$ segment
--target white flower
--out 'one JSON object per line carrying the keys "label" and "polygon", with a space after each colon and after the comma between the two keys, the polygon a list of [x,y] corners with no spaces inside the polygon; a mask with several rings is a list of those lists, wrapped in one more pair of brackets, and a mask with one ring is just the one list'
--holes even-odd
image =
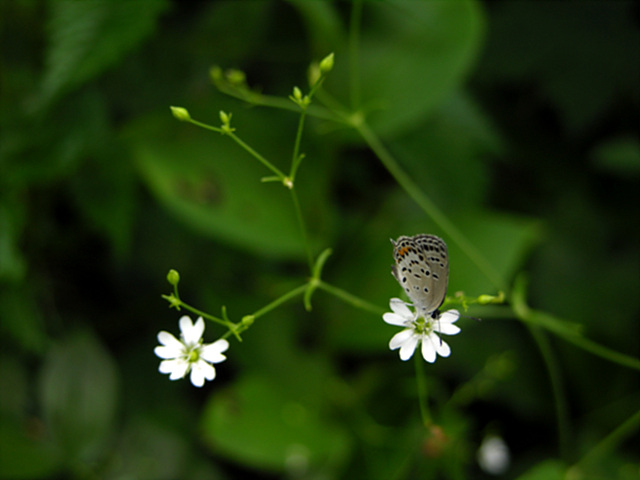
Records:
{"label": "white flower", "polygon": [[503,439],[497,436],[491,435],[484,439],[477,453],[477,459],[480,466],[485,472],[494,475],[500,475],[506,472],[509,466],[510,460],[510,456],[509,449]]}
{"label": "white flower", "polygon": [[160,363],[159,372],[169,374],[169,380],[176,380],[184,377],[191,371],[190,380],[195,387],[203,387],[205,380],[214,380],[216,372],[212,364],[224,361],[227,357],[221,353],[228,349],[229,345],[228,340],[220,339],[210,344],[202,344],[202,337],[205,327],[203,318],[199,317],[194,325],[191,318],[186,315],[180,318],[179,323],[181,334],[179,340],[169,332],[161,331],[158,335],[158,341],[162,344],[154,348],[154,353],[164,360]]}
{"label": "white flower", "polygon": [[390,350],[400,349],[400,359],[405,361],[411,358],[418,344],[421,343],[421,350],[424,360],[430,363],[435,362],[437,355],[448,357],[451,352],[449,345],[439,336],[443,334],[454,335],[460,333],[460,328],[453,324],[459,319],[459,312],[455,310],[449,310],[440,314],[438,318],[429,317],[425,319],[420,313],[411,311],[408,304],[398,298],[392,298],[389,303],[393,313],[384,313],[383,320],[388,324],[405,327],[405,329],[393,336],[389,344]]}

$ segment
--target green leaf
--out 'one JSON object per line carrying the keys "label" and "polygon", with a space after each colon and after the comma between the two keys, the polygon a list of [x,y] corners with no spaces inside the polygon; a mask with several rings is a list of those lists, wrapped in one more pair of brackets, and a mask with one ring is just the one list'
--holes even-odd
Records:
{"label": "green leaf", "polygon": [[[370,123],[377,132],[383,135],[389,135],[410,127],[417,121],[426,116],[455,89],[462,83],[476,58],[481,44],[483,25],[483,18],[478,4],[471,0],[450,2],[364,2],[362,36],[359,49],[359,81],[361,85],[361,104],[355,106],[371,112]],[[326,87],[330,92],[339,94],[344,99],[349,90],[348,55],[346,45],[336,46],[336,68],[328,77]]]}
{"label": "green leaf", "polygon": [[108,238],[113,249],[117,256],[121,257],[129,250],[135,204],[135,185],[134,180],[135,170],[131,164],[128,154],[117,148],[106,146],[73,177],[71,186],[78,209],[82,212],[90,225]]}
{"label": "green leaf", "polygon": [[181,221],[203,234],[214,238],[218,238],[260,254],[289,258],[300,258],[305,254],[288,190],[278,184],[259,182],[265,172],[265,168],[234,144],[227,138],[220,137],[209,139],[197,137],[186,143],[138,144],[136,155],[142,176],[158,199]]}
{"label": "green leaf", "polygon": [[418,124],[416,128],[390,142],[390,147],[401,164],[417,184],[440,208],[451,211],[473,209],[484,201],[489,183],[489,166],[482,160],[490,154],[494,155],[500,151],[502,144],[500,136],[493,128],[489,119],[474,101],[462,91],[454,91],[450,97],[435,109],[432,116]]}
{"label": "green leaf", "polygon": [[10,281],[14,282],[22,279],[26,272],[26,262],[18,246],[26,218],[26,213],[23,205],[13,199],[0,205],[0,282]]}
{"label": "green leaf", "polygon": [[595,165],[601,169],[624,178],[632,177],[637,178],[640,174],[640,143],[637,137],[620,137],[602,143],[595,148],[591,155]]}
{"label": "green leaf", "polygon": [[47,356],[43,367],[40,386],[41,400],[46,424],[55,442],[62,450],[70,461],[96,461],[103,452],[104,444],[112,426],[116,410],[117,394],[117,376],[115,366],[109,354],[93,335],[86,333],[77,333],[51,348]]}
{"label": "green leaf", "polygon": [[567,472],[566,466],[558,460],[545,460],[532,468],[524,474],[519,476],[517,480],[561,480],[566,478]]}
{"label": "green leaf", "polygon": [[291,396],[265,377],[247,375],[235,383],[234,387],[214,395],[206,407],[203,422],[205,437],[213,450],[231,459],[253,467],[276,471],[306,469],[310,465],[316,465],[335,460],[343,456],[348,444],[347,439],[341,431],[321,417],[319,411]]}
{"label": "green leaf", "polygon": [[2,314],[0,318],[0,332],[26,351],[33,353],[42,353],[47,343],[47,337],[42,312],[38,309],[37,294],[33,291],[34,286],[27,282],[0,290],[0,310]]}
{"label": "green leaf", "polygon": [[[534,245],[540,240],[542,232],[539,222],[528,218],[490,212],[477,211],[479,212],[468,212],[463,216],[456,217],[456,225],[475,246],[507,283],[522,266]],[[450,262],[449,295],[459,290],[470,296],[489,293],[495,293],[483,272],[452,241],[448,242]]]}
{"label": "green leaf", "polygon": [[0,478],[7,479],[31,479],[54,478],[62,463],[62,458],[45,443],[32,438],[23,426],[4,420],[0,424],[0,470]]}
{"label": "green leaf", "polygon": [[40,106],[46,106],[57,97],[88,81],[122,59],[122,57],[153,31],[157,18],[168,6],[165,0],[144,0],[140,1],[105,2],[83,1],[50,1],[52,11],[49,23],[49,41],[46,56],[46,68],[40,94]]}

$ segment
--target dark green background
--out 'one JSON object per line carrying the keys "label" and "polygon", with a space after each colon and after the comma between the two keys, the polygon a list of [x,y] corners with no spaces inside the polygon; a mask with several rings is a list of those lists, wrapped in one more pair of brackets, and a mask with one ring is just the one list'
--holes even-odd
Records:
{"label": "dark green background", "polygon": [[[432,413],[444,436],[430,436],[420,424],[413,362],[402,363],[386,346],[395,331],[379,318],[318,290],[310,314],[295,300],[255,322],[240,345],[234,339],[215,381],[200,389],[157,373],[156,334],[163,329],[178,334],[178,315],[159,296],[171,290],[164,277],[171,267],[180,271],[183,299],[217,315],[224,304],[235,322],[305,281],[308,271],[288,192],[278,184],[259,181],[271,173],[228,139],[173,119],[168,106],[182,105],[198,120],[219,126],[218,110],[232,112],[237,135],[283,170],[288,170],[299,116],[290,111],[253,107],[217,92],[207,75],[212,65],[244,70],[251,88],[285,98],[296,84],[305,91],[308,63],[335,51],[335,67],[325,83],[326,91],[349,106],[349,2],[210,1],[13,1],[0,2],[2,64],[0,97],[0,477],[9,479],[342,478],[359,479],[488,478],[475,463],[475,452],[486,433],[499,433],[511,449],[512,463],[503,478],[557,478],[639,410],[639,372],[595,356],[546,333],[568,414],[564,440],[559,440],[556,407],[546,364],[528,329],[505,308],[477,308],[469,313],[483,320],[460,319],[462,334],[448,339],[453,355],[425,366]],[[508,283],[525,272],[530,306],[583,326],[583,335],[617,352],[639,357],[640,143],[638,137],[640,81],[640,10],[631,2],[435,1],[364,2],[359,57],[362,87],[360,104],[370,124],[414,181],[485,256]],[[301,150],[306,153],[296,184],[315,254],[333,248],[322,278],[383,308],[400,290],[390,274],[392,236],[433,232],[448,240],[451,260],[450,295],[459,290],[470,296],[497,292],[484,275],[404,192],[355,133],[331,122],[309,117]],[[638,478],[638,421],[627,432],[585,466],[586,478]],[[224,332],[210,326],[204,336],[211,342]]]}

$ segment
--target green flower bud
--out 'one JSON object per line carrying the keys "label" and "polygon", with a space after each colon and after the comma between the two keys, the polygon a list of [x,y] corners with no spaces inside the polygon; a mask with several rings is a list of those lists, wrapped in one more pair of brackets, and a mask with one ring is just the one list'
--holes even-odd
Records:
{"label": "green flower bud", "polygon": [[179,107],[171,106],[170,108],[172,113],[175,118],[181,121],[187,121],[191,120],[190,114],[189,113],[185,108],[181,107]]}
{"label": "green flower bud", "polygon": [[334,65],[334,53],[331,53],[325,57],[320,63],[320,71],[323,73],[327,73],[331,71]]}
{"label": "green flower bud", "polygon": [[225,112],[221,110],[219,113],[220,118],[223,124],[226,125],[230,125],[231,115],[230,113],[228,114]]}
{"label": "green flower bud", "polygon": [[168,273],[166,278],[169,283],[174,286],[178,284],[180,280],[180,276],[178,272],[176,270],[172,269],[168,272]]}
{"label": "green flower bud", "polygon": [[321,77],[321,71],[317,62],[313,62],[310,66],[308,72],[308,81],[311,86],[315,85]]}
{"label": "green flower bud", "polygon": [[226,73],[226,77],[228,82],[234,85],[244,85],[246,81],[246,76],[244,72],[240,70],[234,69],[229,69]]}
{"label": "green flower bud", "polygon": [[216,83],[222,80],[223,76],[222,70],[218,65],[211,67],[209,71],[209,74],[213,82]]}

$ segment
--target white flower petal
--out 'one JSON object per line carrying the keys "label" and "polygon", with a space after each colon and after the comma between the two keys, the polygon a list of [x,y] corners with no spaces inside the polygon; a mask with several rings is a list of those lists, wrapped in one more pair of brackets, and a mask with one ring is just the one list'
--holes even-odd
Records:
{"label": "white flower petal", "polygon": [[392,298],[390,301],[390,307],[394,313],[406,318],[411,319],[413,318],[414,314],[408,307],[407,303],[398,298]]}
{"label": "white flower petal", "polygon": [[186,315],[180,318],[179,323],[182,338],[184,342],[187,346],[193,346],[197,344],[200,340],[202,336],[204,329],[204,322],[200,316],[195,325],[192,322],[191,318]]}
{"label": "white flower petal", "polygon": [[395,313],[385,313],[383,316],[383,320],[388,324],[398,326],[407,326],[405,325],[412,320]]}
{"label": "white flower petal", "polygon": [[413,331],[410,329],[405,329],[395,334],[392,338],[389,343],[389,348],[392,350],[399,348],[410,339],[413,335]]}
{"label": "white flower petal", "polygon": [[429,336],[425,336],[422,340],[422,344],[421,351],[424,360],[430,363],[434,363],[436,359],[436,350]]}
{"label": "white flower petal", "polygon": [[226,356],[221,353],[225,351],[229,348],[229,343],[226,339],[221,339],[211,344],[206,344],[201,347],[200,352],[200,357],[206,361],[212,363],[219,363],[226,360]]}
{"label": "white flower petal", "polygon": [[458,334],[461,330],[458,326],[450,324],[445,323],[435,327],[434,330],[442,334],[449,335],[454,335]]}
{"label": "white flower petal", "polygon": [[171,347],[177,349],[182,349],[183,345],[175,336],[170,333],[165,331],[159,332],[157,337],[159,342],[164,346]]}
{"label": "white flower petal", "polygon": [[415,349],[418,343],[418,338],[416,335],[412,335],[409,339],[406,340],[400,349],[399,355],[401,360],[406,361],[411,358],[415,351]]}
{"label": "white flower petal", "polygon": [[167,360],[175,363],[174,370],[170,373],[169,380],[176,380],[184,377],[187,373],[189,369],[190,365],[186,360],[182,359],[178,359],[174,360]]}
{"label": "white flower petal", "polygon": [[203,387],[205,380],[213,380],[215,377],[215,370],[213,366],[208,363],[201,360],[193,364],[191,372],[190,379],[193,385],[197,387]]}
{"label": "white flower petal", "polygon": [[170,360],[165,360],[160,363],[159,370],[161,373],[170,374],[170,379],[175,380],[184,377],[189,367],[189,363],[182,359],[174,359]]}
{"label": "white flower petal", "polygon": [[159,371],[160,373],[167,374],[172,373],[175,368],[177,360],[165,360],[160,363],[159,367]]}
{"label": "white flower petal", "polygon": [[440,316],[440,321],[447,323],[452,323],[456,322],[459,318],[460,317],[460,313],[456,310],[452,309],[442,313]]}
{"label": "white flower petal", "polygon": [[158,346],[154,348],[154,353],[159,357],[165,359],[170,359],[177,358],[183,355],[184,351],[183,346],[180,342],[180,348],[175,348],[172,346]]}
{"label": "white flower petal", "polygon": [[447,357],[451,354],[451,350],[448,344],[434,333],[430,333],[430,339],[435,348],[436,353],[443,357]]}

